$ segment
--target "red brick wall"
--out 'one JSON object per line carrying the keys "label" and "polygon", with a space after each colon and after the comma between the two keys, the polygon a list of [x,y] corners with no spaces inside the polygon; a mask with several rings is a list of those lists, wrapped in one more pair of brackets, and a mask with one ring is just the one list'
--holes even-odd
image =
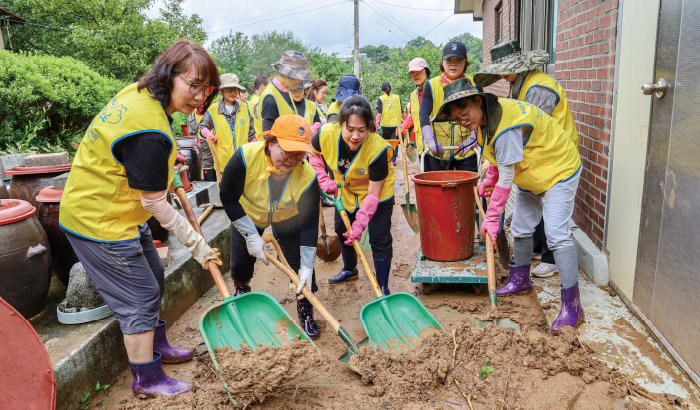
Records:
{"label": "red brick wall", "polygon": [[[603,247],[605,213],[606,207],[614,77],[618,0],[559,0],[556,39],[556,78],[566,91],[579,134],[580,143],[579,148],[583,164],[582,174],[577,194],[574,221],[596,244],[599,248]],[[483,20],[484,67],[490,62],[489,50],[494,44],[494,10],[499,1],[487,0],[484,3]],[[515,30],[515,0],[503,0],[504,39],[518,39]],[[489,88],[501,96],[507,91],[507,85],[500,82]]]}
{"label": "red brick wall", "polygon": [[[491,63],[491,59],[489,50],[495,46],[495,11],[498,5],[502,3],[502,13],[501,17],[502,37],[501,41],[508,41],[517,39],[515,16],[515,1],[511,0],[486,0],[483,4],[483,66],[485,67]],[[510,92],[510,88],[508,84],[505,80],[501,80],[484,89],[501,97],[507,97]]]}

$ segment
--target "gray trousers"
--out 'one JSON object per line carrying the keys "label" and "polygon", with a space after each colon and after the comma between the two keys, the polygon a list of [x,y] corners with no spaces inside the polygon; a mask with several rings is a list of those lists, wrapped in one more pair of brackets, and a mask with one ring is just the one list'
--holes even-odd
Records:
{"label": "gray trousers", "polygon": [[145,225],[139,228],[140,239],[131,241],[111,243],[105,242],[98,242],[77,236],[68,232],[64,232],[72,247],[94,285],[112,311],[120,326],[122,333],[127,334],[141,333],[155,329],[157,323],[161,299],[164,289],[164,270],[153,241],[150,229]]}
{"label": "gray trousers", "polygon": [[552,250],[563,287],[569,288],[577,284],[578,268],[575,246],[569,223],[572,216],[575,203],[575,197],[578,186],[581,170],[580,168],[573,176],[566,180],[559,182],[542,194],[536,195],[530,192],[517,189],[513,216],[511,224],[511,232],[514,238],[514,262],[516,266],[524,266],[530,264],[533,246],[533,235],[538,224],[543,218],[548,247]]}

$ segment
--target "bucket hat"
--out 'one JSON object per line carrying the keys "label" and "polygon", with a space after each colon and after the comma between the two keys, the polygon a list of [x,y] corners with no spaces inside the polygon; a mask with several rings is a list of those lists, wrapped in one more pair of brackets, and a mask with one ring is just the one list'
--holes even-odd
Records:
{"label": "bucket hat", "polygon": [[443,47],[442,60],[444,60],[450,57],[456,57],[462,60],[466,60],[467,56],[466,46],[462,42],[458,41],[450,41]]}
{"label": "bucket hat", "polygon": [[221,84],[219,88],[222,89],[234,87],[245,92],[246,88],[240,85],[239,79],[237,75],[232,73],[225,73],[220,76],[220,82]]}
{"label": "bucket hat", "polygon": [[298,80],[307,81],[311,81],[312,77],[307,70],[307,59],[303,54],[297,51],[289,50],[284,52],[280,60],[272,64],[271,65],[276,72]]}
{"label": "bucket hat", "polygon": [[283,150],[288,152],[297,151],[304,151],[309,153],[313,153],[311,143],[311,132],[307,121],[302,117],[296,114],[289,114],[278,117],[270,130],[261,134],[261,136],[269,134],[275,137]]}
{"label": "bucket hat", "polygon": [[484,68],[473,77],[475,84],[484,87],[492,84],[501,79],[500,75],[517,74],[533,70],[540,65],[545,64],[549,61],[549,55],[545,50],[523,51],[520,47],[518,41],[503,42],[493,47],[490,51],[492,64]]}
{"label": "bucket hat", "polygon": [[444,87],[444,102],[435,116],[431,118],[431,122],[445,122],[450,121],[450,112],[448,112],[448,107],[451,102],[462,99],[478,95],[482,95],[486,98],[498,99],[493,93],[484,92],[481,88],[474,85],[466,78],[462,78],[449,84]]}
{"label": "bucket hat", "polygon": [[360,89],[360,83],[358,79],[354,75],[350,74],[351,75],[346,75],[340,78],[335,96],[335,100],[342,102],[346,99],[352,95],[356,94],[360,94],[359,87]]}

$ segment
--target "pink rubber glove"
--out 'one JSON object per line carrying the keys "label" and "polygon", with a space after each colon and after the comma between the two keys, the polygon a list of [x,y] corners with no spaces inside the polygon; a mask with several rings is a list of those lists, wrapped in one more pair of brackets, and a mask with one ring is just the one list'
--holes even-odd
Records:
{"label": "pink rubber glove", "polygon": [[379,130],[380,126],[380,121],[382,114],[377,112],[375,121],[376,129]]}
{"label": "pink rubber glove", "polygon": [[185,157],[181,154],[178,152],[176,156],[176,162],[186,163],[186,157]]}
{"label": "pink rubber glove", "polygon": [[492,196],[492,192],[486,190],[487,188],[491,188],[495,186],[498,180],[499,176],[498,168],[494,166],[489,164],[488,171],[486,177],[479,186],[478,193],[480,197],[487,197]]}
{"label": "pink rubber glove", "polygon": [[201,135],[205,138],[210,142],[212,143],[216,143],[218,142],[218,138],[207,128],[202,128],[200,131]]}
{"label": "pink rubber glove", "polygon": [[322,124],[319,122],[315,122],[311,127],[311,134],[312,136],[316,134],[320,128]]}
{"label": "pink rubber glove", "polygon": [[487,233],[491,237],[493,245],[495,244],[499,229],[499,220],[500,214],[504,209],[512,187],[504,187],[499,185],[495,185],[485,216],[486,217],[481,227],[482,236],[485,238]]}
{"label": "pink rubber glove", "polygon": [[337,192],[337,185],[329,176],[326,172],[325,165],[324,161],[321,155],[309,155],[309,162],[312,167],[316,173],[320,188],[329,195],[336,196]]}
{"label": "pink rubber glove", "polygon": [[352,246],[353,241],[360,239],[364,230],[377,209],[379,200],[378,196],[370,193],[364,198],[363,203],[359,210],[358,210],[354,221],[351,227],[352,235],[348,232],[343,233],[343,236],[347,239],[344,243],[349,246]]}

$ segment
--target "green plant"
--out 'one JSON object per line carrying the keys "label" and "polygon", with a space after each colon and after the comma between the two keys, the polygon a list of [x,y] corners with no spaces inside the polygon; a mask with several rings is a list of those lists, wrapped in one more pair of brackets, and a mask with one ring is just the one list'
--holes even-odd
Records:
{"label": "green plant", "polygon": [[488,364],[490,360],[487,356],[480,368],[479,373],[479,378],[480,380],[484,378],[485,376],[489,375],[494,371],[494,367]]}
{"label": "green plant", "polygon": [[99,381],[98,381],[95,387],[95,392],[101,392],[106,391],[110,386],[111,388],[111,384],[109,384],[101,385]]}
{"label": "green plant", "polygon": [[87,410],[91,401],[90,394],[91,396],[91,393],[87,393],[87,394],[78,400],[78,402],[80,405],[81,410]]}

